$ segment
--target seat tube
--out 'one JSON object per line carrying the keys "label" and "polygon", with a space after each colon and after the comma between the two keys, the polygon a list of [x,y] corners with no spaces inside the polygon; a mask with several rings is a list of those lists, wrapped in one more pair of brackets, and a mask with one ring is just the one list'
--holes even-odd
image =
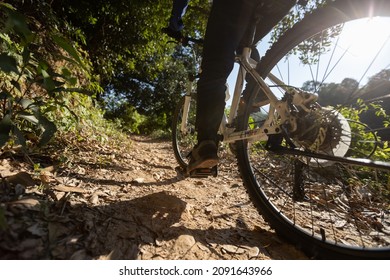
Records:
{"label": "seat tube", "polygon": [[[242,66],[240,62],[239,64],[239,68],[234,90],[232,102],[230,110],[229,120],[228,122],[232,124],[233,120],[236,116],[240,99],[243,88],[244,83],[244,79],[247,72]],[[236,59],[239,60],[239,58]]]}

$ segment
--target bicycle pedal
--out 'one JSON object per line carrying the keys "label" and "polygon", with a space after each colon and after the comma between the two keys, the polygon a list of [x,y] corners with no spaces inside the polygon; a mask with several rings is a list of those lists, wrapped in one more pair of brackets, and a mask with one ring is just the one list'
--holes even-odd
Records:
{"label": "bicycle pedal", "polygon": [[194,178],[206,178],[210,176],[217,177],[217,166],[215,166],[211,168],[202,168],[196,169],[191,172],[190,171],[189,177]]}

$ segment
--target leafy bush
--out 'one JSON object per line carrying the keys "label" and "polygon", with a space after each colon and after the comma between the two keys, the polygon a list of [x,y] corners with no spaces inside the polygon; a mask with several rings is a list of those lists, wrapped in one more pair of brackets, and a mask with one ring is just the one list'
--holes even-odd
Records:
{"label": "leafy bush", "polygon": [[[54,30],[45,30],[45,35],[32,32],[26,19],[11,6],[5,3],[0,3],[0,12],[2,20],[0,20],[0,78],[0,147],[10,143],[16,143],[26,147],[27,142],[43,146],[47,144],[57,130],[55,119],[61,111],[67,111],[76,120],[76,115],[72,113],[67,103],[68,95],[74,92],[88,92],[81,89],[79,75],[87,69],[87,64],[83,60],[79,52],[60,34]],[[48,39],[43,46],[43,38]]]}
{"label": "leafy bush", "polygon": [[[375,131],[371,128],[366,125],[363,125],[360,120],[362,115],[363,114],[370,110],[376,111],[378,116],[380,116],[388,118],[382,108],[379,104],[371,103],[367,103],[359,99],[355,108],[349,107],[343,107],[340,112],[343,116],[349,120],[349,124],[351,128],[353,137],[352,140],[352,144],[358,145],[354,149],[361,152],[363,155],[365,151],[367,155],[371,154],[371,158],[376,160],[389,161],[390,159],[390,148],[387,141],[382,141]],[[389,120],[385,120],[383,125],[387,126]],[[360,139],[353,139],[358,138]]]}

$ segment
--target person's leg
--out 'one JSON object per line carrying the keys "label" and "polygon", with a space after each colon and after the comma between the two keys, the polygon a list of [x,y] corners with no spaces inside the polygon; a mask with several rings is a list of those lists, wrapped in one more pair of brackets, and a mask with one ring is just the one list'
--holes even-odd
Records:
{"label": "person's leg", "polygon": [[[193,154],[194,159],[190,162],[189,171],[200,167],[210,167],[217,164],[217,132],[223,116],[225,105],[225,100],[226,80],[233,67],[234,63],[235,52],[251,18],[253,7],[257,1],[255,0],[214,0],[207,27],[204,43],[200,78],[198,82],[197,99],[197,117],[196,124],[198,135],[198,141],[199,145],[194,149]],[[200,163],[205,162],[204,166]],[[207,162],[208,158],[212,160]]]}
{"label": "person's leg", "polygon": [[223,115],[225,104],[225,100],[226,80],[233,67],[234,63],[235,52],[244,33],[251,17],[252,7],[256,1],[244,0],[214,0],[208,23],[205,39],[202,62],[202,72],[198,81],[197,114],[198,141],[209,140],[217,141],[216,136]]}

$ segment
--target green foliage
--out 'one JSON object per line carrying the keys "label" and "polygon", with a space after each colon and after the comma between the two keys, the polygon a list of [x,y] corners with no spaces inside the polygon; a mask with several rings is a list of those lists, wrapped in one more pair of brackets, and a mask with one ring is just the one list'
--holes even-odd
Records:
{"label": "green foliage", "polygon": [[105,117],[118,123],[121,129],[126,132],[136,134],[151,134],[155,133],[160,136],[166,134],[170,129],[170,120],[168,121],[167,115],[163,113],[160,115],[153,113],[149,115],[143,115],[138,112],[135,107],[132,106],[127,103],[124,103],[119,107],[112,111],[106,112]]}
{"label": "green foliage", "polygon": [[[29,0],[10,0],[1,4],[0,35],[0,89],[0,144],[22,144],[25,148],[37,145],[44,146],[55,134],[57,141],[84,141],[88,138],[104,142],[109,135],[115,135],[118,123],[126,132],[137,133],[152,133],[157,130],[159,135],[169,133],[172,112],[184,88],[188,70],[193,71],[198,65],[199,61],[195,59],[199,54],[200,50],[191,51],[184,48],[177,48],[175,44],[168,44],[169,38],[161,32],[161,28],[167,25],[172,3],[168,1],[106,1],[98,0],[93,2],[69,0],[61,1]],[[206,0],[192,0],[185,19],[187,34],[195,37],[204,35],[210,3]],[[102,86],[105,90],[105,95],[113,94],[106,116],[111,116],[115,123],[105,121],[102,117],[104,112],[95,106],[90,97],[79,93],[101,93]],[[109,104],[105,98],[104,106]],[[99,77],[99,83],[93,81]]]}
{"label": "green foliage", "polygon": [[[138,113],[136,109],[132,106],[126,103],[121,106],[122,107],[117,108],[113,116],[113,112],[106,113],[107,118],[115,119],[119,122],[120,126],[124,131],[137,134],[140,134],[140,126],[142,126],[145,122],[147,118],[144,116]],[[117,117],[114,115],[117,115],[121,117]]]}
{"label": "green foliage", "polygon": [[[173,47],[166,44],[167,38],[160,30],[167,25],[172,6],[172,1],[133,0],[125,1],[111,1],[97,0],[93,2],[73,0],[65,0],[63,1],[54,1],[51,5],[56,14],[72,24],[61,28],[71,28],[81,30],[86,38],[86,46],[93,62],[95,69],[100,76],[103,83],[108,83],[124,73],[135,74],[145,70],[152,79],[156,73],[163,70],[163,65],[168,53]],[[186,26],[192,35],[197,34],[203,34],[207,16],[202,10],[209,6],[208,0],[192,0],[186,16]]]}
{"label": "green foliage", "polygon": [[68,67],[86,68],[78,52],[67,40],[57,33],[48,34],[52,40],[54,52],[58,59],[64,59],[68,62],[63,64],[59,67],[53,67],[54,61],[49,61],[50,57],[39,47],[42,43],[42,37],[31,30],[25,17],[8,4],[2,4],[0,8],[5,20],[0,21],[1,33],[0,40],[0,105],[0,148],[12,140],[26,148],[27,139],[39,146],[45,146],[54,135],[57,129],[52,117],[57,108],[67,108],[64,102],[65,94],[76,91],[85,92],[76,87],[77,79]]}
{"label": "green foliage", "polygon": [[151,134],[155,131],[165,130],[165,131],[169,130],[170,124],[171,123],[167,121],[167,115],[165,114],[160,115],[154,114],[152,114],[146,118],[145,122],[141,125],[140,129],[143,133],[147,134]]}
{"label": "green foliage", "polygon": [[[60,141],[67,137],[61,137],[61,133],[64,135],[69,135],[72,137],[76,137],[69,145],[77,145],[80,143],[94,143],[104,144],[110,142],[111,140],[122,141],[125,136],[120,132],[119,125],[104,118],[104,111],[96,106],[95,106],[94,102],[89,96],[76,93],[73,93],[67,97],[67,104],[72,108],[72,112],[64,110],[58,114],[64,118],[62,118],[63,122],[57,121],[57,123],[61,131],[60,132],[57,140]],[[72,121],[70,114],[71,112],[79,118],[77,122]]]}
{"label": "green foliage", "polygon": [[[167,26],[172,6],[172,1],[131,0],[127,1],[106,1],[100,0],[94,1],[93,5],[86,1],[66,0],[52,2],[52,8],[59,17],[64,19],[70,24],[61,27],[70,30],[80,30],[84,37],[86,43],[85,47],[89,54],[93,63],[95,72],[100,78],[101,84],[105,91],[101,97],[102,104],[107,111],[110,118],[119,118],[123,116],[120,108],[124,102],[135,108],[138,113],[150,119],[157,119],[159,124],[165,125],[159,129],[167,130],[167,124],[163,121],[166,117],[169,124],[173,109],[184,89],[187,76],[187,70],[193,71],[199,61],[195,59],[199,54],[199,48],[193,51],[183,48],[178,48],[176,43],[168,43],[171,39],[161,32],[162,28]],[[208,0],[192,0],[185,16],[185,33],[193,37],[202,37],[205,29],[210,5]],[[149,121],[150,127],[154,126],[154,121]]]}
{"label": "green foliage", "polygon": [[[348,156],[355,156],[360,157],[363,155],[370,156],[371,159],[386,161],[390,161],[390,157],[388,145],[388,141],[384,141],[380,142],[380,138],[374,130],[361,122],[361,116],[365,113],[371,110],[380,108],[380,105],[371,103],[367,103],[362,100],[358,100],[356,107],[340,107],[340,113],[347,119],[348,119],[352,134],[352,144],[354,148],[353,150],[358,152],[360,154],[354,155],[352,154]],[[381,143],[381,145],[377,144]]]}
{"label": "green foliage", "polygon": [[[146,116],[147,121],[143,122],[142,126],[139,126],[139,133],[147,133],[153,131],[153,129],[161,129],[165,131],[170,128],[170,124],[172,120],[172,113],[181,96],[185,90],[186,83],[188,78],[183,61],[187,60],[172,59],[167,61],[164,65],[165,69],[159,73],[155,79],[150,79],[144,75],[126,75],[119,77],[110,86],[110,94],[105,94],[105,99],[107,111],[107,117],[111,119],[120,118],[125,118],[121,123],[128,122],[126,113],[124,113],[125,106],[132,106],[140,114]],[[133,128],[131,132],[136,132]]]}

